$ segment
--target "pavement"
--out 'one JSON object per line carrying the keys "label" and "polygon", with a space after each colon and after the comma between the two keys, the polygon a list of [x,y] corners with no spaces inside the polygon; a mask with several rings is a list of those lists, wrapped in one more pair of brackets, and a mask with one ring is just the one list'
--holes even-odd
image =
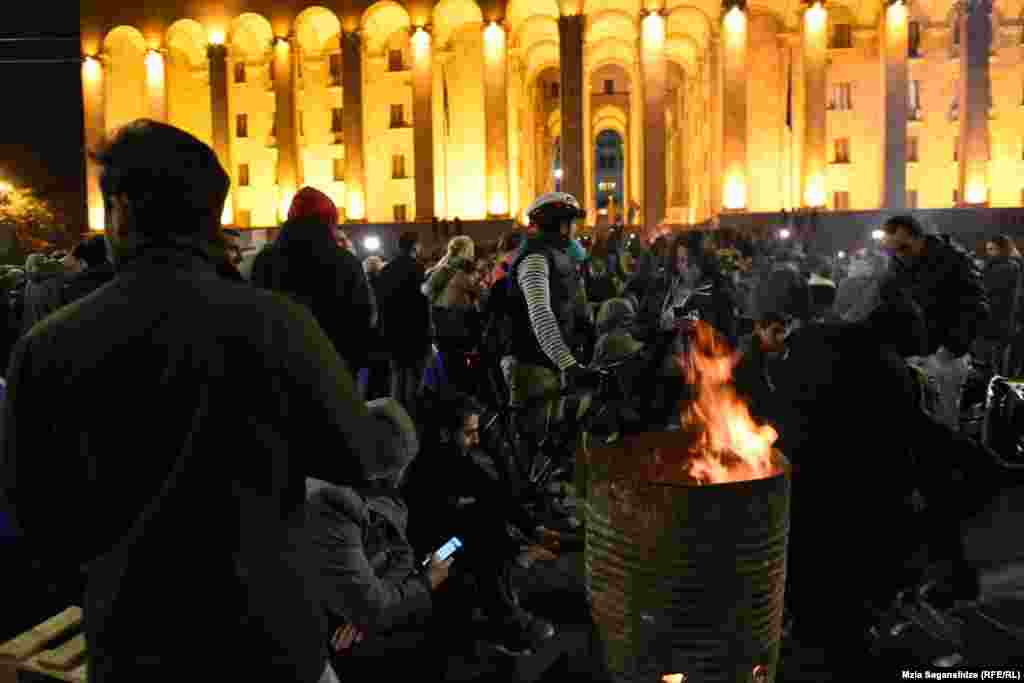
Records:
{"label": "pavement", "polygon": [[[856,679],[875,681],[899,680],[903,668],[923,670],[933,658],[943,656],[971,669],[1010,669],[1024,672],[1024,487],[1002,492],[984,512],[963,526],[970,561],[982,570],[982,595],[979,603],[962,606],[955,614],[964,644],[956,653],[931,651],[929,638],[910,632],[902,644],[904,650],[891,652],[882,675]],[[515,576],[525,607],[554,621],[559,633],[545,649],[532,657],[518,658],[480,654],[451,656],[447,681],[501,681],[531,683],[602,680],[600,663],[604,657],[583,597],[582,552],[568,552],[552,562],[539,562],[529,569],[518,569]],[[788,638],[782,644],[777,683],[852,681],[849,661],[829,661],[824,652]],[[4,640],[60,611],[68,604],[67,589],[59,590],[53,577],[31,576],[31,570],[19,577],[10,576],[13,585],[33,583],[41,592],[34,592],[30,611],[9,610],[0,621],[0,640]]]}

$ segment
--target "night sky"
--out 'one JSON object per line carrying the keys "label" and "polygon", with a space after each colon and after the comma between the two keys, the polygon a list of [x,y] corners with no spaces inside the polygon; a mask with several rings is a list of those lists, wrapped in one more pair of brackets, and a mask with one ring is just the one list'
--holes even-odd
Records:
{"label": "night sky", "polygon": [[[0,100],[0,179],[31,187],[60,207],[80,201],[83,190],[82,150],[83,146],[80,73],[80,63],[30,63],[25,60],[74,60],[80,56],[78,3],[45,1],[19,3],[17,12],[8,13],[0,32],[0,38],[21,37],[40,37],[48,40],[20,42],[0,41],[0,77],[4,95]],[[76,40],[52,40],[55,36],[71,37]]]}

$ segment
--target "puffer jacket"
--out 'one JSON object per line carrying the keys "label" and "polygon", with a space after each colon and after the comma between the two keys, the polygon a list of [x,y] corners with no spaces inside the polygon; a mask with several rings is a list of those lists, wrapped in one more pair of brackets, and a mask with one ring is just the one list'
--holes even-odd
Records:
{"label": "puffer jacket", "polygon": [[429,586],[416,565],[415,554],[407,538],[408,511],[404,503],[396,497],[378,494],[372,490],[333,485],[311,478],[307,483],[307,520],[318,558],[317,562],[324,587],[324,605],[328,615],[329,632],[344,624],[352,624],[368,635],[389,631],[429,616],[432,606]]}
{"label": "puffer jacket", "polygon": [[928,235],[920,257],[910,262],[895,258],[890,268],[892,284],[907,291],[924,312],[928,334],[927,355],[935,353],[942,346],[958,357],[967,353],[989,315],[989,303],[981,273],[969,253],[949,236]]}

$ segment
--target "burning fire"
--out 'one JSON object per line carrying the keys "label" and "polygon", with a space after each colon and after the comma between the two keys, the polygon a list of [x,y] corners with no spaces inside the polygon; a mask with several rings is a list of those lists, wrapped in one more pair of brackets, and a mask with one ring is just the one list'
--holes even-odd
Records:
{"label": "burning fire", "polygon": [[695,391],[695,397],[684,410],[682,417],[682,430],[693,437],[690,448],[678,454],[656,453],[655,467],[660,470],[662,465],[682,465],[688,477],[701,484],[714,484],[772,477],[776,469],[772,448],[779,435],[771,426],[760,426],[754,421],[746,404],[737,394],[732,383],[732,373],[738,358],[725,339],[704,321],[697,321],[690,335],[688,352],[679,357],[686,379]]}

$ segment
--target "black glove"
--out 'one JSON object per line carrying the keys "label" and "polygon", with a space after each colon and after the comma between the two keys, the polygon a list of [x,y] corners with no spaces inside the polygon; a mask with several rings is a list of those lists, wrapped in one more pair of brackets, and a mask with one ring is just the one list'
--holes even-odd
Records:
{"label": "black glove", "polygon": [[566,387],[572,390],[592,390],[598,387],[601,377],[601,373],[579,364],[567,368],[564,372]]}

